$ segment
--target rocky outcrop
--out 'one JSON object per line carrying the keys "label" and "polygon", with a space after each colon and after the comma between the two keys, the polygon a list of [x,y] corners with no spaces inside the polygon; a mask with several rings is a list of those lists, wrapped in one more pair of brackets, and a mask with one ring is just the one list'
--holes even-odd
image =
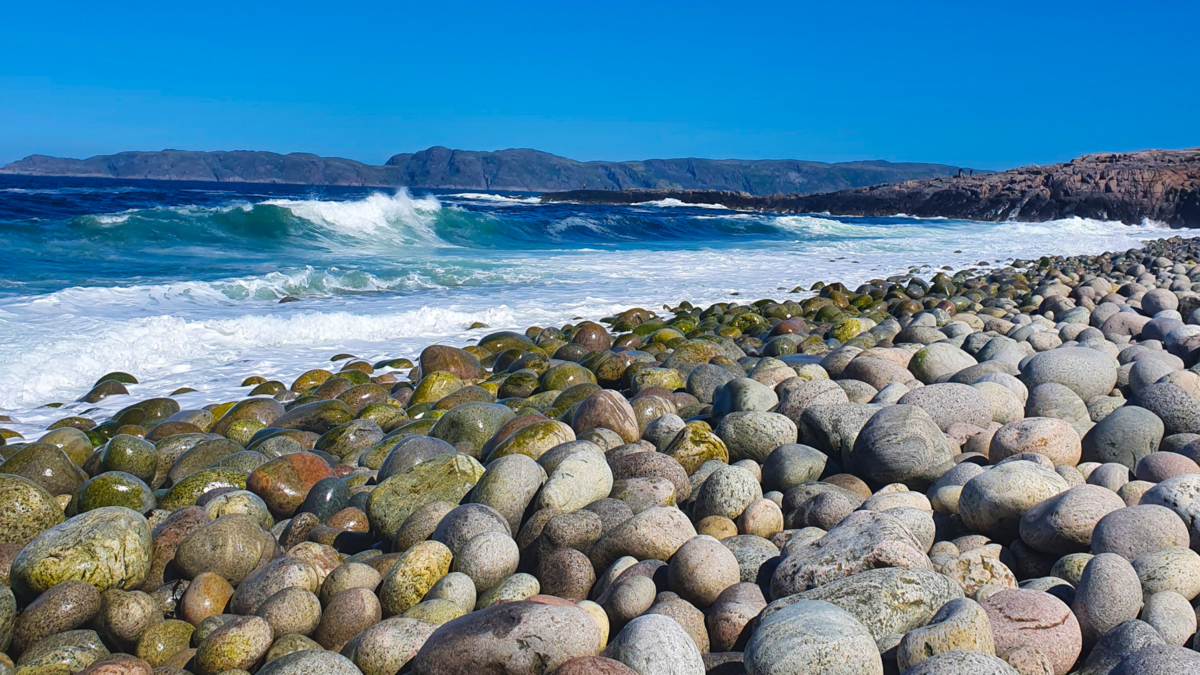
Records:
{"label": "rocky outcrop", "polygon": [[1076,216],[1136,224],[1148,218],[1175,227],[1200,227],[1200,148],[1175,151],[1152,150],[1130,153],[1090,154],[1062,164],[1025,167],[997,173],[969,176],[945,176],[819,194],[754,196],[748,193],[668,190],[622,192],[581,191],[544,195],[542,200],[626,204],[673,198],[686,203],[721,204],[730,208],[774,212],[826,213],[851,216],[885,216],[903,214],[921,217],[942,217],[978,220],[1038,222]]}
{"label": "rocky outcrop", "polygon": [[306,184],[536,192],[589,188],[606,191],[657,188],[741,191],[757,195],[824,192],[877,184],[955,174],[958,168],[945,165],[875,161],[828,163],[793,160],[716,160],[689,158],[624,162],[581,162],[530,149],[511,149],[494,152],[468,151],[434,147],[419,152],[394,155],[381,167],[340,158],[326,158],[304,153],[282,154],[255,151],[205,152],[166,150],[158,152],[125,152],[80,160],[34,155],[0,168],[0,174],[190,181]]}

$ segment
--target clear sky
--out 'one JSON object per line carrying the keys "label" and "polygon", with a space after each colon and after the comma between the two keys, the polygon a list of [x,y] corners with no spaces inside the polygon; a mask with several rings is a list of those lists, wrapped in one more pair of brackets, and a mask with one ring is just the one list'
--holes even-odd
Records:
{"label": "clear sky", "polygon": [[250,149],[311,152],[381,163],[391,155],[435,145],[484,150],[528,146],[579,159],[638,159],[655,157],[794,158],[830,161],[877,158],[996,168],[1060,161],[1087,152],[1200,146],[1200,1],[1115,1],[801,2],[450,2],[341,2],[297,0],[286,2],[18,2],[0,3],[0,164],[33,153],[80,157],[133,149]]}

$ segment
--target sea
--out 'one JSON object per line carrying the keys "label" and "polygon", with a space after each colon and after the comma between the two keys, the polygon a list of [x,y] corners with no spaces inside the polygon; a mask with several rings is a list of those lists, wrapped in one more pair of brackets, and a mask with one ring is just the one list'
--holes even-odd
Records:
{"label": "sea", "polygon": [[138,399],[165,395],[184,386],[198,390],[175,397],[184,409],[246,397],[241,381],[252,374],[289,383],[307,369],[330,366],[330,357],[343,351],[374,362],[385,358],[414,357],[429,343],[466,345],[492,331],[597,319],[634,306],[660,311],[677,303],[750,302],[762,298],[783,299],[819,280],[853,284],[912,271],[927,277],[944,267],[960,269],[1052,254],[1085,254],[1136,247],[1146,240],[1175,234],[1160,224],[1129,225],[1076,218],[1035,224],[898,217],[876,218],[765,214],[665,200],[622,206],[543,203],[534,194],[514,193],[0,176],[0,413],[13,419],[1,425],[35,438],[50,422],[73,413],[101,420],[133,400],[119,395],[94,404],[75,403],[104,373],[120,370],[139,378],[129,391]]}

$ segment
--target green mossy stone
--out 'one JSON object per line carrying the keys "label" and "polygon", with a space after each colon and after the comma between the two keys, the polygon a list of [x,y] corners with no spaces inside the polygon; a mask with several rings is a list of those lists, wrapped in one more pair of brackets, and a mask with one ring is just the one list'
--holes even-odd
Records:
{"label": "green mossy stone", "polygon": [[42,533],[26,545],[13,561],[10,576],[11,588],[19,598],[30,600],[55,585],[71,579],[83,580],[95,586],[102,592],[111,588],[130,590],[138,588],[146,578],[150,570],[153,544],[149,524],[141,514],[123,507],[104,507],[82,513]]}
{"label": "green mossy stone", "polygon": [[499,386],[497,396],[502,399],[517,398],[525,399],[534,394],[539,388],[539,374],[531,369],[521,369],[509,374]]}
{"label": "green mossy stone", "polygon": [[88,477],[84,471],[72,462],[70,458],[55,445],[38,442],[27,445],[12,455],[0,465],[0,473],[22,476],[32,480],[53,495],[73,495]]}
{"label": "green mossy stone", "polygon": [[555,420],[547,420],[532,423],[519,429],[496,445],[490,454],[487,461],[491,461],[510,454],[523,454],[536,460],[547,451],[558,445],[575,440],[575,433],[568,424]]}
{"label": "green mossy stone", "polygon": [[361,409],[357,414],[355,419],[374,421],[385,433],[395,429],[409,421],[404,409],[392,403],[372,403]]}
{"label": "green mossy stone", "polygon": [[212,432],[227,437],[229,426],[238,421],[247,420],[257,421],[265,426],[270,426],[277,419],[284,414],[284,406],[279,402],[269,398],[253,398],[240,401],[230,407],[212,426]]}
{"label": "green mossy stone", "polygon": [[341,424],[351,421],[353,417],[351,410],[344,402],[336,400],[316,400],[289,409],[272,423],[272,426],[284,429],[295,429],[319,434],[323,434]]}
{"label": "green mossy stone", "polygon": [[245,489],[246,485],[247,474],[240,470],[232,468],[212,468],[198,472],[187,477],[164,492],[159,499],[158,507],[167,510],[175,510],[194,505],[200,496],[212,490],[223,488]]}
{"label": "green mossy stone", "polygon": [[282,382],[276,381],[265,381],[257,384],[249,393],[248,396],[273,396],[287,390],[286,386]]}
{"label": "green mossy stone", "polygon": [[540,388],[545,391],[552,390],[564,391],[576,385],[587,383],[596,384],[596,379],[593,373],[578,363],[564,362],[549,368],[541,377],[539,381]]}
{"label": "green mossy stone", "polygon": [[662,387],[672,391],[684,388],[686,384],[684,377],[677,369],[665,368],[647,368],[639,369],[633,377],[631,383],[634,392],[651,387]]}
{"label": "green mossy stone", "polygon": [[228,439],[244,447],[257,432],[267,427],[260,421],[247,419],[233,422],[226,428],[226,435]]}
{"label": "green mossy stone", "polygon": [[502,331],[485,336],[477,343],[479,347],[492,354],[496,354],[509,349],[521,349],[527,351],[531,348],[536,346],[532,340],[521,334],[509,331]]}
{"label": "green mossy stone", "polygon": [[373,530],[388,541],[393,539],[406,518],[416,509],[429,502],[440,501],[456,504],[472,489],[484,472],[484,467],[474,458],[458,453],[447,453],[434,457],[386,479],[372,491],[368,499],[366,511]]}
{"label": "green mossy stone", "polygon": [[439,400],[460,389],[464,386],[463,381],[452,373],[444,371],[437,371],[422,378],[418,384],[410,400],[410,407],[425,403],[434,404]]}
{"label": "green mossy stone", "polygon": [[397,369],[410,369],[414,367],[414,363],[410,359],[404,358],[396,358],[377,362],[372,366],[377,370],[386,368]]}
{"label": "green mossy stone", "polygon": [[65,428],[75,428],[85,432],[95,427],[97,422],[85,417],[75,416],[71,416],[59,420],[51,424],[46,429],[50,431]]}
{"label": "green mossy stone", "polygon": [[167,475],[174,485],[194,474],[205,470],[221,459],[235,453],[243,451],[244,447],[240,444],[227,438],[218,438],[202,441],[186,451],[174,461]]}
{"label": "green mossy stone", "polygon": [[435,583],[448,573],[453,557],[449,548],[444,543],[428,540],[420,542],[401,554],[380,583],[378,589],[380,604],[385,618],[401,614],[420,603]]}
{"label": "green mossy stone", "polygon": [[49,432],[38,439],[37,443],[48,443],[57,447],[65,453],[76,466],[81,466],[95,452],[90,439],[84,431],[73,427],[66,427]]}
{"label": "green mossy stone", "polygon": [[28,648],[17,662],[17,671],[25,675],[64,675],[82,671],[93,663],[110,655],[110,653],[94,630],[75,630],[55,634],[40,641]]}
{"label": "green mossy stone", "polygon": [[667,446],[664,453],[678,461],[689,475],[696,471],[705,462],[714,460],[729,463],[729,452],[723,441],[715,434],[707,423],[699,421],[688,422]]}
{"label": "green mossy stone", "polygon": [[231,454],[222,458],[208,468],[229,468],[242,471],[248,474],[271,459],[262,453],[254,450],[247,450]]}
{"label": "green mossy stone", "polygon": [[527,573],[518,573],[510,576],[480,594],[476,604],[475,610],[480,610],[502,601],[520,601],[540,593],[540,584],[537,578]]}
{"label": "green mossy stone", "polygon": [[318,438],[314,446],[315,450],[325,452],[342,459],[355,451],[360,451],[372,447],[383,439],[384,434],[377,424],[369,420],[352,420],[332,429]]}
{"label": "green mossy stone", "polygon": [[487,402],[469,402],[458,405],[446,412],[434,425],[429,432],[429,436],[443,440],[457,447],[461,444],[469,445],[471,457],[479,458],[484,444],[507,422],[516,415],[508,406]]}
{"label": "green mossy stone", "polygon": [[189,648],[195,628],[192,624],[180,620],[168,619],[151,626],[143,633],[136,648],[136,656],[146,662],[153,668],[159,668],[172,656]]}
{"label": "green mossy stone", "polygon": [[131,435],[121,434],[108,441],[100,452],[99,464],[102,471],[121,471],[132,475],[146,482],[152,481],[158,469],[158,458],[155,445],[149,442]]}
{"label": "green mossy stone", "polygon": [[156,507],[156,500],[150,488],[145,482],[133,475],[118,471],[108,471],[91,478],[81,486],[71,504],[76,513],[83,513],[100,508],[118,506],[128,508],[139,513],[144,514]]}
{"label": "green mossy stone", "polygon": [[25,544],[41,533],[65,521],[65,516],[53,495],[31,480],[17,475],[0,474],[0,543],[9,544]]}

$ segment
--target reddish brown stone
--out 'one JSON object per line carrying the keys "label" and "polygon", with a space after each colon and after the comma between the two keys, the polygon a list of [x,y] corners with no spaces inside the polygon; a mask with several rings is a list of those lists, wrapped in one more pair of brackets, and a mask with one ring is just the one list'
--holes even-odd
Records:
{"label": "reddish brown stone", "polygon": [[115,654],[106,658],[94,662],[82,671],[82,675],[151,675],[153,671],[150,665],[143,660],[127,654]]}
{"label": "reddish brown stone", "polygon": [[247,488],[264,500],[268,507],[277,518],[289,518],[302,503],[308,492],[318,480],[335,476],[329,465],[320,456],[310,453],[302,452],[286,455],[270,461],[257,468],[247,480]]}
{"label": "reddish brown stone", "polygon": [[1003,658],[1009,653],[1026,647],[1034,648],[1051,658],[1056,675],[1066,675],[1072,668],[1082,649],[1082,638],[1080,626],[1075,616],[1067,605],[1049,593],[1033,590],[1013,589],[998,592],[985,599],[981,604],[988,616],[992,629],[997,655]]}
{"label": "reddish brown stone", "polygon": [[327,525],[340,531],[359,532],[365,532],[369,531],[369,523],[366,514],[362,511],[354,507],[346,507],[329,518]]}
{"label": "reddish brown stone", "polygon": [[154,549],[151,561],[151,569],[140,589],[151,594],[167,581],[167,566],[174,558],[180,542],[187,536],[210,522],[206,513],[200,507],[187,507],[172,514],[152,531]]}

